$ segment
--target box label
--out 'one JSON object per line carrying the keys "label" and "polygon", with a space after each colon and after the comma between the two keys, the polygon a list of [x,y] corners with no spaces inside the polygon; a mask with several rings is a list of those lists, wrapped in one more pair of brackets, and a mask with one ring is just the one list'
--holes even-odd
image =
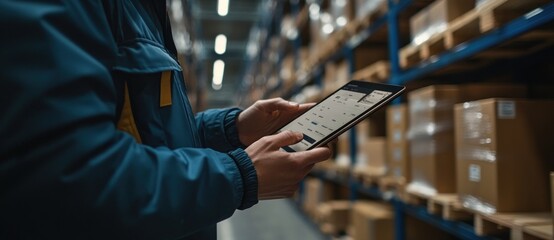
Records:
{"label": "box label", "polygon": [[514,119],[516,116],[516,109],[515,102],[513,101],[500,101],[498,102],[497,111],[497,115],[499,119]]}
{"label": "box label", "polygon": [[469,167],[469,180],[473,182],[480,182],[481,176],[481,170],[479,165],[471,164]]}

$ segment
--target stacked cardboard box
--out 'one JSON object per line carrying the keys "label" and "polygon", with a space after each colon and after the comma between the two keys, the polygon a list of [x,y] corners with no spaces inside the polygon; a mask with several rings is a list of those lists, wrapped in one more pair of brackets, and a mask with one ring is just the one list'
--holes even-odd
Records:
{"label": "stacked cardboard box", "polygon": [[[365,240],[370,239],[380,240],[395,239],[394,219],[394,215],[390,205],[371,201],[359,201],[353,204],[351,215],[349,232],[349,236],[356,240]],[[406,239],[418,240],[435,239],[458,239],[445,232],[416,218],[406,215],[405,222],[405,233]]]}
{"label": "stacked cardboard box", "polygon": [[326,63],[326,69],[324,81],[325,81],[324,88],[324,95],[326,96],[330,94],[348,82],[350,78],[349,65],[347,61],[343,61],[338,63]]}
{"label": "stacked cardboard box", "polygon": [[370,139],[369,132],[369,122],[368,120],[364,120],[355,126],[357,141],[356,140],[357,146],[356,150],[357,150],[355,166],[354,167],[354,171],[358,172],[363,170],[367,167],[368,163],[368,155],[366,149],[365,151],[367,141]]}
{"label": "stacked cardboard box", "polygon": [[305,189],[304,194],[303,204],[303,208],[306,213],[311,216],[315,216],[317,206],[321,203],[331,200],[334,196],[334,190],[332,185],[323,181],[319,179],[313,178],[307,178],[304,182]]}
{"label": "stacked cardboard box", "polygon": [[554,130],[550,125],[554,122],[554,101],[541,101],[506,99],[487,99],[478,101],[457,104],[455,109],[457,164],[457,184],[458,192],[465,207],[488,213],[499,212],[534,211],[548,211],[550,207],[548,173],[554,169],[554,142],[552,138]]}
{"label": "stacked cardboard box", "polygon": [[323,83],[324,89],[323,95],[326,96],[332,93],[335,89],[335,84],[337,80],[337,64],[333,62],[330,62],[325,64],[325,71],[323,79]]}
{"label": "stacked cardboard box", "polygon": [[419,12],[410,19],[410,27],[412,39],[412,44],[419,45],[434,35],[444,32],[447,29],[448,23],[470,10],[474,7],[474,1],[444,0],[437,0]]}
{"label": "stacked cardboard box", "polygon": [[461,102],[493,97],[525,97],[527,87],[518,85],[488,84],[472,84],[470,85],[436,85],[427,87],[410,92],[408,96],[410,116],[409,115],[410,125],[409,135],[410,141],[411,175],[412,181],[408,187],[408,191],[415,191],[425,195],[433,195],[437,193],[455,193],[456,189],[454,131],[453,126],[454,122],[453,111],[454,104]]}
{"label": "stacked cardboard box", "polygon": [[368,140],[365,144],[364,150],[367,157],[367,170],[370,175],[377,176],[381,176],[385,175],[386,171],[386,164],[387,158],[386,149],[386,138],[382,137],[373,137]]}
{"label": "stacked cardboard box", "polygon": [[322,203],[317,206],[316,220],[320,225],[322,232],[329,234],[335,234],[346,231],[349,225],[351,206],[351,202],[347,200],[335,200]]}
{"label": "stacked cardboard box", "polygon": [[376,129],[380,123],[380,119],[374,119],[370,118],[363,121],[356,125],[357,150],[355,170],[359,172],[365,172],[370,173],[373,175],[384,175],[386,168],[386,141],[385,137],[375,136]]}
{"label": "stacked cardboard box", "polygon": [[386,110],[387,109],[383,108],[371,114],[372,115],[368,118],[369,124],[368,129],[368,133],[369,137],[385,137],[387,132],[386,131]]}
{"label": "stacked cardboard box", "polygon": [[382,137],[372,137],[363,142],[358,143],[358,153],[356,159],[356,163],[354,169],[355,174],[363,176],[376,177],[384,176],[386,174],[387,166],[386,167],[387,157],[386,138]]}
{"label": "stacked cardboard box", "polygon": [[346,84],[350,79],[350,63],[349,65],[348,61],[341,61],[341,62],[337,64],[337,71],[336,75],[335,84],[333,91],[337,90],[340,87]]}
{"label": "stacked cardboard box", "polygon": [[337,149],[335,162],[337,167],[342,168],[349,168],[351,164],[351,157],[350,159],[351,154],[350,149],[351,151],[350,144],[350,137],[348,132],[346,132],[342,134],[337,138]]}
{"label": "stacked cardboard box", "polygon": [[407,137],[409,120],[408,115],[408,106],[405,104],[400,104],[398,105],[394,105],[387,108],[387,162],[388,174],[394,178],[398,183],[406,183],[410,181],[411,172],[410,167],[409,141]]}
{"label": "stacked cardboard box", "polygon": [[389,205],[376,202],[364,201],[359,201],[353,204],[351,216],[350,220],[351,224],[351,228],[348,234],[355,240],[381,240],[394,239],[394,216],[390,206]]}
{"label": "stacked cardboard box", "polygon": [[389,58],[389,54],[388,49],[383,47],[377,46],[371,47],[360,47],[354,50],[353,54],[354,60],[354,71],[358,71],[371,65],[379,61],[385,60]]}

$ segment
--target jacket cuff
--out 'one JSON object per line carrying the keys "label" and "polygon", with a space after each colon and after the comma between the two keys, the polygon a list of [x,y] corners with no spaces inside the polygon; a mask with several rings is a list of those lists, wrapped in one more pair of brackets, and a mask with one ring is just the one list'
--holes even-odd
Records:
{"label": "jacket cuff", "polygon": [[242,149],[237,149],[229,153],[229,154],[234,160],[241,174],[243,183],[243,197],[240,205],[237,209],[242,210],[249,208],[257,203],[258,203],[258,183],[257,174],[251,159],[246,152]]}
{"label": "jacket cuff", "polygon": [[247,147],[241,143],[239,138],[237,124],[237,120],[239,115],[242,111],[243,110],[236,108],[232,108],[234,109],[229,110],[226,115],[224,119],[224,124],[225,134],[228,142],[233,146],[243,149]]}

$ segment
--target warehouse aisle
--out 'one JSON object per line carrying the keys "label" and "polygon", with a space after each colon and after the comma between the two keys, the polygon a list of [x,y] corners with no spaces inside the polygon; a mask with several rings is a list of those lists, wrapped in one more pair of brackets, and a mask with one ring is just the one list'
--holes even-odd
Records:
{"label": "warehouse aisle", "polygon": [[328,239],[325,235],[321,234],[312,223],[308,221],[307,217],[302,215],[297,208],[292,200],[286,199],[278,200],[262,201],[255,206],[245,211],[236,211],[232,217],[218,224],[218,240],[286,240],[291,239],[314,240]]}

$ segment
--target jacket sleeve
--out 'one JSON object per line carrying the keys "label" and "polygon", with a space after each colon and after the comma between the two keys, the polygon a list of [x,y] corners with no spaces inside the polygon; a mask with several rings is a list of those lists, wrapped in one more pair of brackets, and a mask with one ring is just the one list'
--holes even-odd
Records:
{"label": "jacket sleeve", "polygon": [[240,142],[236,125],[237,118],[241,111],[239,108],[230,108],[228,109],[212,109],[196,114],[196,123],[203,146],[215,149],[224,152],[239,148],[245,148],[245,146]]}
{"label": "jacket sleeve", "polygon": [[256,173],[246,153],[240,149],[225,153],[207,149],[186,148],[174,150],[163,148],[153,148],[138,144],[128,135],[115,129],[115,91],[110,75],[110,62],[114,59],[115,45],[110,37],[110,28],[106,21],[101,1],[24,1],[14,0],[0,2],[0,43],[3,47],[0,59],[0,154],[0,239],[115,239],[172,239],[188,235],[228,217],[238,208],[247,208],[256,202],[257,186]]}

